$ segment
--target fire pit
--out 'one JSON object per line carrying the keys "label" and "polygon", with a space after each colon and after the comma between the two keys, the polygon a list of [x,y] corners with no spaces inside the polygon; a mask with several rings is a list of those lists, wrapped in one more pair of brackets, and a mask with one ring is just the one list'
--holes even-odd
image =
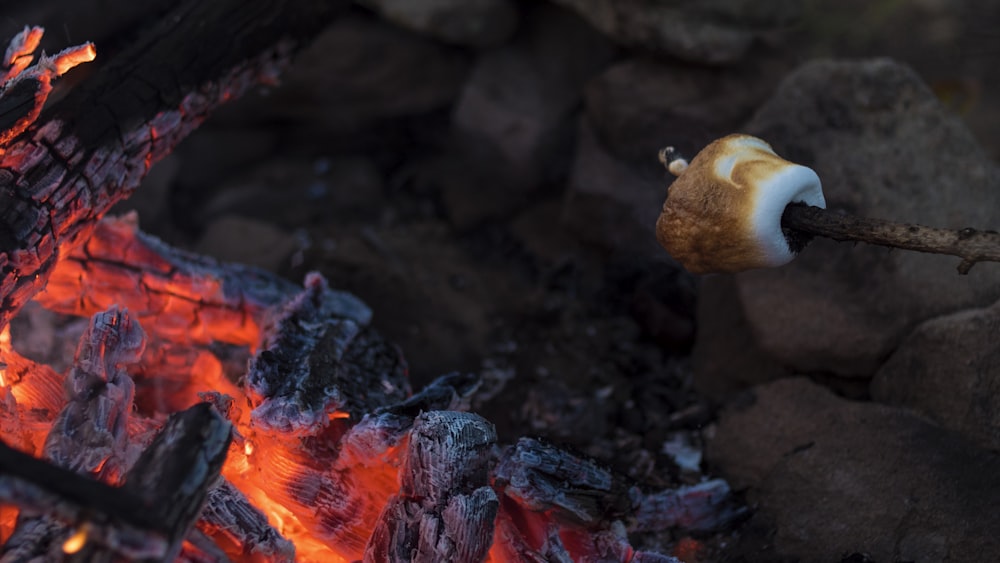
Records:
{"label": "fire pit", "polygon": [[[582,456],[533,437],[502,443],[493,425],[471,409],[490,389],[483,373],[444,375],[414,391],[402,353],[370,327],[373,309],[349,293],[333,290],[319,273],[307,274],[302,288],[270,273],[181,251],[139,231],[137,216],[110,217],[107,210],[134,190],[147,172],[219,105],[278,75],[295,51],[338,12],[336,3],[253,2],[182,3],[42,113],[50,82],[65,71],[65,57],[92,53],[90,45],[28,67],[35,28],[16,38],[0,103],[6,116],[0,170],[3,191],[0,371],[0,489],[3,560],[310,561],[568,561],[675,561],[671,556],[633,548],[628,536],[683,530],[700,534],[723,528],[743,514],[724,481],[691,478],[689,486],[645,487]],[[26,322],[58,343],[77,342],[72,362],[57,356],[49,367],[18,352],[31,334],[9,328]]]}

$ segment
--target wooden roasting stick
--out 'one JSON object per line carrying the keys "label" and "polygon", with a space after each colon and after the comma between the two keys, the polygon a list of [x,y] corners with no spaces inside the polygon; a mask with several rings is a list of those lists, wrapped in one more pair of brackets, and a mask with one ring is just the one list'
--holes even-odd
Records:
{"label": "wooden roasting stick", "polygon": [[[55,72],[56,59],[20,70],[21,53],[31,51],[32,27],[14,41],[3,65],[20,72],[0,87],[0,140],[12,136],[0,149],[0,326],[5,326],[13,316],[43,285],[62,247],[85,238],[97,220],[115,203],[127,197],[139,184],[151,165],[165,156],[219,105],[240,95],[263,81],[273,81],[287,64],[293,51],[307,43],[348,3],[328,0],[185,0],[162,17],[151,28],[135,34],[134,42],[106,61],[99,57],[91,64],[93,73],[52,107],[35,118]],[[86,43],[70,53],[80,62],[97,49]]]}

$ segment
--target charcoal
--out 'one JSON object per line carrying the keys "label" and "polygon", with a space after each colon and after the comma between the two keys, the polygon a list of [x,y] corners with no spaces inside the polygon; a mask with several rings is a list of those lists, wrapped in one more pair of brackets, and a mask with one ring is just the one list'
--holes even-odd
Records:
{"label": "charcoal", "polygon": [[185,411],[172,415],[154,441],[143,453],[126,476],[122,489],[143,500],[156,519],[168,530],[171,547],[159,560],[172,561],[179,551],[182,541],[200,513],[209,489],[219,476],[230,444],[232,428],[208,403],[201,403]]}
{"label": "charcoal", "polygon": [[445,411],[422,413],[414,423],[401,477],[399,494],[390,500],[379,519],[365,552],[365,561],[422,562],[450,561],[463,562],[481,562],[489,550],[493,537],[493,525],[500,503],[488,483],[489,450],[497,438],[492,424],[474,414]]}
{"label": "charcoal", "polygon": [[713,479],[691,486],[683,486],[676,489],[669,489],[647,494],[641,494],[630,530],[634,532],[645,532],[679,528],[692,532],[709,532],[723,529],[748,515],[748,509],[735,503],[727,482],[721,479]]}
{"label": "charcoal", "polygon": [[294,435],[314,434],[327,426],[330,415],[336,412],[346,413],[356,420],[379,406],[404,399],[410,391],[405,364],[398,350],[357,319],[342,317],[338,299],[318,273],[307,276],[304,290],[284,306],[266,328],[260,351],[250,362],[246,383],[252,394],[263,398],[255,406],[252,416],[258,428]]}
{"label": "charcoal", "polygon": [[257,508],[253,506],[243,493],[227,481],[223,481],[209,491],[204,509],[198,524],[199,529],[210,535],[222,534],[236,545],[242,546],[244,555],[262,556],[272,563],[294,562],[295,546],[280,534],[268,523],[267,516]]}
{"label": "charcoal", "polygon": [[439,410],[465,410],[472,393],[478,389],[480,380],[478,375],[453,373],[437,378],[419,392],[398,403],[381,407],[372,414],[366,415],[360,422],[349,429],[340,442],[340,452],[338,461],[344,466],[374,463],[378,460],[386,462],[385,455],[407,437],[417,416],[424,412]]}
{"label": "charcoal", "polygon": [[108,311],[94,315],[88,329],[82,337],[71,369],[64,383],[70,400],[57,417],[45,443],[43,455],[57,465],[94,476],[114,484],[121,478],[127,465],[128,419],[133,405],[134,385],[124,366],[139,359],[145,346],[145,335],[142,328],[124,311],[112,306]]}
{"label": "charcoal", "polygon": [[157,437],[126,475],[124,486],[116,488],[0,445],[0,498],[23,508],[17,528],[5,545],[2,562],[23,561],[45,556],[61,561],[64,542],[74,530],[66,524],[83,522],[78,529],[86,533],[83,548],[74,558],[78,560],[99,560],[112,552],[136,560],[173,561],[189,528],[199,512],[208,487],[217,479],[229,441],[230,427],[205,403],[171,417]]}
{"label": "charcoal", "polygon": [[[97,224],[87,242],[63,256],[54,269],[44,290],[36,299],[47,308],[66,314],[89,315],[116,303],[127,307],[139,320],[156,319],[146,324],[152,333],[174,342],[207,344],[217,342],[241,345],[256,345],[260,327],[272,308],[279,306],[300,291],[294,284],[262,270],[235,264],[226,264],[174,248],[139,230],[136,216],[131,214],[120,218],[105,218]],[[330,290],[325,305],[329,312],[364,324],[370,320],[371,312],[363,303],[349,294]]]}
{"label": "charcoal", "polygon": [[[145,336],[141,328],[123,310],[113,307],[107,311],[94,315],[87,330],[81,337],[73,365],[65,381],[65,387],[69,400],[58,415],[45,441],[42,455],[54,465],[116,484],[127,469],[128,421],[134,395],[134,386],[123,365],[138,360],[145,345]],[[5,549],[4,561],[18,561],[40,553],[58,553],[60,540],[65,539],[70,531],[64,524],[47,517],[27,517],[21,514]]]}
{"label": "charcoal", "polygon": [[694,485],[648,493],[589,461],[537,440],[522,438],[502,459],[495,471],[495,478],[499,488],[522,507],[536,512],[554,510],[560,517],[588,526],[600,525],[612,519],[628,520],[630,532],[648,532],[679,528],[693,532],[705,532],[723,529],[747,515],[747,509],[735,503],[727,482],[718,478]]}
{"label": "charcoal", "polygon": [[495,479],[505,495],[514,499],[523,506],[534,511],[554,510],[563,518],[585,526],[598,526],[608,520],[624,516],[630,512],[632,505],[627,484],[593,462],[571,454],[564,450],[534,439],[522,438],[504,456],[495,470]]}

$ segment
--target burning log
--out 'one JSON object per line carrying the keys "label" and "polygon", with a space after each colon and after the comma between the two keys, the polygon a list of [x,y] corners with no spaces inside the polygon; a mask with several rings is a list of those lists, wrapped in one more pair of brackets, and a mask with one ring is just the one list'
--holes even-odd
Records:
{"label": "burning log", "polygon": [[[134,394],[132,382],[123,366],[140,359],[145,343],[143,330],[123,311],[113,308],[93,316],[89,329],[82,336],[74,364],[66,380],[69,401],[56,418],[44,447],[44,457],[56,465],[113,485],[125,480],[122,492],[132,505],[129,513],[103,527],[86,519],[77,534],[67,537],[68,529],[64,524],[46,517],[30,517],[23,513],[5,548],[4,561],[15,561],[45,553],[80,551],[87,536],[97,538],[95,545],[134,557],[154,557],[169,562],[178,553],[181,541],[199,513],[208,488],[220,472],[230,437],[230,426],[204,404],[174,416],[136,461],[129,442],[129,418]],[[137,535],[130,530],[137,525],[158,532],[152,536]]]}
{"label": "burning log", "polygon": [[343,2],[272,0],[202,2],[189,0],[178,5],[105,66],[97,76],[72,92],[36,121],[37,92],[14,86],[3,92],[9,97],[1,124],[12,133],[0,159],[0,326],[6,326],[12,316],[43,287],[62,245],[86,239],[96,222],[113,204],[131,194],[154,162],[162,158],[218,105],[240,95],[260,81],[272,81],[287,64],[292,51],[317,33]]}
{"label": "burning log", "polygon": [[[208,489],[218,476],[229,440],[231,427],[205,404],[172,416],[150,446],[145,450],[125,477],[125,485],[117,488],[43,461],[0,444],[0,499],[23,508],[22,516],[37,515],[4,545],[3,561],[17,561],[49,553],[84,551],[89,557],[106,548],[132,559],[147,558],[172,561],[188,528],[197,515]],[[76,536],[66,525],[79,524]]]}

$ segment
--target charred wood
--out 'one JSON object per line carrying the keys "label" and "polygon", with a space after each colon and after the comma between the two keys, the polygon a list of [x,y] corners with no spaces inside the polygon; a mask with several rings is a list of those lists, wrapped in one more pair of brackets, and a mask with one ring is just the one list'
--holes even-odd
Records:
{"label": "charred wood", "polygon": [[203,2],[188,0],[179,4],[110,61],[97,63],[101,68],[8,144],[0,160],[0,327],[5,326],[21,306],[43,287],[62,245],[84,238],[109,208],[134,190],[151,165],[163,157],[219,104],[238,96],[262,80],[272,81],[288,62],[291,52],[318,32],[344,2],[271,0]]}
{"label": "charred wood", "polygon": [[228,445],[230,428],[208,405],[200,405],[171,417],[162,431],[127,474],[125,486],[117,488],[0,445],[0,499],[22,508],[22,518],[31,525],[22,524],[6,546],[2,561],[19,561],[48,556],[62,559],[65,542],[74,530],[83,534],[84,545],[75,557],[79,560],[100,560],[114,554],[134,560],[173,561],[187,530],[199,512],[207,490],[216,480]]}
{"label": "charred wood", "polygon": [[418,416],[412,428],[407,454],[401,474],[399,494],[390,500],[379,519],[365,552],[365,562],[420,562],[453,561],[461,563],[482,561],[492,545],[494,523],[499,503],[495,493],[488,485],[488,470],[491,449],[497,437],[491,424],[475,414],[444,411],[435,411]]}
{"label": "charred wood", "polygon": [[[150,333],[179,344],[222,342],[243,345],[256,345],[261,325],[272,308],[279,306],[302,290],[294,284],[262,270],[241,265],[220,263],[212,259],[174,248],[139,230],[137,216],[131,214],[120,218],[105,217],[95,227],[87,241],[63,255],[55,266],[45,289],[35,298],[45,307],[62,313],[87,316],[117,303],[128,308],[131,314],[144,323]],[[363,303],[346,293],[331,291],[338,301],[340,314],[366,322],[372,313]]]}
{"label": "charred wood", "polygon": [[158,561],[171,562],[177,554],[185,537],[200,514],[209,490],[219,478],[232,436],[232,426],[226,421],[207,403],[201,403],[185,411],[172,415],[151,445],[142,454],[126,476],[122,489],[141,499],[156,519],[168,533],[169,547],[165,554],[153,556]]}
{"label": "charred wood", "polygon": [[340,296],[330,290],[321,276],[311,273],[306,280],[304,290],[284,306],[265,330],[260,352],[251,360],[246,379],[255,407],[251,416],[256,426],[266,431],[295,436],[313,435],[328,426],[331,416],[348,416],[355,420],[379,406],[404,399],[410,391],[405,364],[399,351],[363,324],[368,320],[345,317],[346,308]]}
{"label": "charred wood", "polygon": [[253,558],[262,557],[272,563],[290,563],[294,561],[295,547],[290,541],[283,537],[268,523],[267,516],[257,508],[253,506],[243,493],[228,481],[224,480],[209,491],[205,506],[197,525],[199,530],[212,537],[224,545],[229,545],[238,550],[240,555]]}

